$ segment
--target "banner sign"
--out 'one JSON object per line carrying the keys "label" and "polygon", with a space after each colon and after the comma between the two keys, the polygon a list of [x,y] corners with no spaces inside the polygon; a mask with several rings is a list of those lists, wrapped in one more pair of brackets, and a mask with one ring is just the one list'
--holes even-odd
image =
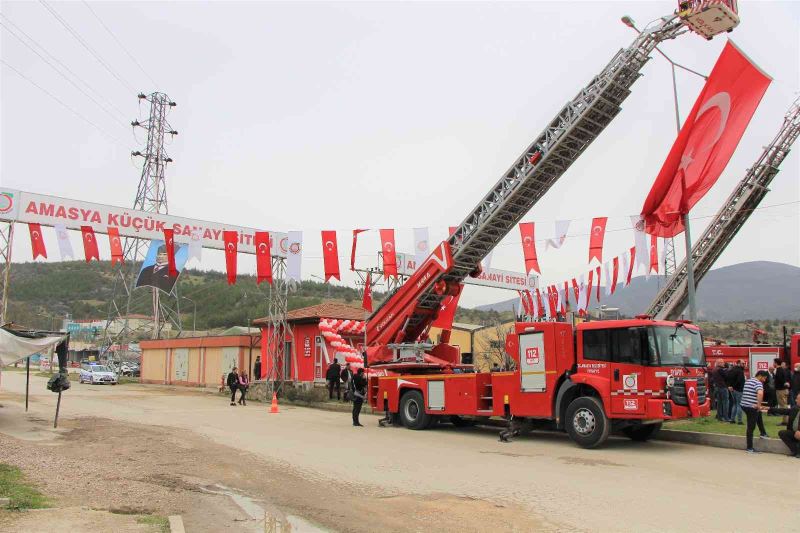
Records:
{"label": "banner sign", "polygon": [[[0,220],[39,224],[48,226],[63,225],[68,229],[80,230],[81,226],[91,226],[95,233],[106,233],[109,227],[118,228],[120,236],[163,241],[163,229],[172,229],[177,243],[190,243],[193,230],[199,234],[203,247],[223,250],[225,246],[223,238],[223,230],[236,231],[239,235],[238,253],[256,254],[254,237],[256,229],[180,217],[70,199],[0,188]],[[271,256],[287,257],[287,233],[271,232]]]}
{"label": "banner sign", "polygon": [[[467,277],[463,282],[466,284],[513,290],[528,290],[535,289],[538,285],[538,278],[533,275],[528,276],[523,273],[490,268],[483,271],[478,278]],[[397,261],[397,269],[399,274],[407,277],[412,275],[416,270],[416,261],[415,254],[410,254],[398,252],[396,255]]]}

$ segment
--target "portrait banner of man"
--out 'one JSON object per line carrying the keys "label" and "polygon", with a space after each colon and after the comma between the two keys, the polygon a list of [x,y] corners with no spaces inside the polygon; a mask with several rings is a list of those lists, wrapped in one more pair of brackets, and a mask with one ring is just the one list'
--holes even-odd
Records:
{"label": "portrait banner of man", "polygon": [[168,294],[172,292],[176,282],[186,263],[188,256],[188,245],[175,243],[175,262],[178,272],[178,276],[174,277],[170,277],[169,272],[167,251],[166,246],[163,240],[152,240],[149,248],[144,260],[136,282],[136,287],[150,286],[158,288]]}

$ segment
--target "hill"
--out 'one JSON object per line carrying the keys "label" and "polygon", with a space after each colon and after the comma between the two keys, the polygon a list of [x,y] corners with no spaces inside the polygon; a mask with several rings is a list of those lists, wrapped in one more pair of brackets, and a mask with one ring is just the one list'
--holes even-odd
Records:
{"label": "hill", "polygon": [[[116,270],[106,261],[86,263],[81,260],[49,263],[14,263],[11,270],[11,287],[7,319],[27,326],[47,329],[60,327],[65,314],[70,314],[75,319],[106,318],[108,311],[108,301],[112,297]],[[225,328],[244,325],[251,319],[267,315],[266,301],[269,288],[268,283],[256,284],[254,276],[240,275],[235,285],[228,286],[225,273],[187,269],[182,272],[176,287],[180,295],[184,328],[191,328],[194,308],[190,300],[196,305],[196,328],[200,330]],[[320,303],[325,299],[360,304],[361,296],[355,288],[327,285],[319,282],[305,281],[295,291],[290,292],[288,305],[290,310]],[[131,313],[152,314],[147,289],[136,289],[142,296],[131,309]],[[124,310],[124,300],[119,298],[117,304]],[[374,298],[379,299],[382,294],[376,293]]]}
{"label": "hill", "polygon": [[[800,320],[800,268],[786,264],[764,261],[756,261],[711,270],[697,286],[698,319],[708,321],[732,322],[755,319],[764,320]],[[623,315],[630,316],[643,312],[655,296],[663,279],[652,275],[649,280],[642,276],[633,279],[628,287],[619,289],[610,297],[601,292],[601,302],[610,307],[618,307]],[[511,303],[518,303],[518,298],[492,304],[479,306],[475,309],[484,311],[509,309]]]}

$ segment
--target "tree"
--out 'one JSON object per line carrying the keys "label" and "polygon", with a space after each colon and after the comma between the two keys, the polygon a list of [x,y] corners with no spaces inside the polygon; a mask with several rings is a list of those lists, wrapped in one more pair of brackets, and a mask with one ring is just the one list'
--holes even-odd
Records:
{"label": "tree", "polygon": [[478,339],[478,348],[477,353],[474,353],[474,363],[477,368],[482,371],[487,371],[496,363],[504,370],[511,370],[515,368],[515,361],[506,353],[506,340],[507,336],[513,329],[512,325],[504,326],[500,321],[496,320],[493,324],[484,329],[488,330],[486,335],[481,335]]}

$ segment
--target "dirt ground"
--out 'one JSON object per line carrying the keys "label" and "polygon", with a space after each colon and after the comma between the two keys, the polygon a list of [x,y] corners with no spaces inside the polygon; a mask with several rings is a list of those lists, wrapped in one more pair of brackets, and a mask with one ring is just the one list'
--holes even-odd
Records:
{"label": "dirt ground", "polygon": [[[26,415],[21,400],[25,377],[4,372],[0,392],[0,461],[17,465],[61,506],[183,516],[187,531],[264,531],[273,520],[307,520],[292,530],[377,531],[696,531],[763,530],[795,522],[796,498],[772,481],[782,477],[790,487],[800,482],[800,469],[794,459],[766,454],[750,457],[741,452],[662,442],[641,444],[615,438],[602,450],[581,450],[559,434],[529,436],[506,445],[497,442],[495,431],[476,428],[460,430],[450,427],[420,432],[376,427],[376,417],[364,417],[365,428],[352,428],[348,414],[282,406],[280,415],[270,415],[262,404],[231,408],[221,397],[193,391],[130,385],[114,387],[75,386],[63,396],[61,428],[50,430],[56,396],[44,389],[44,380],[35,381],[30,413]],[[242,497],[256,503],[262,518],[240,502]],[[758,501],[770,501],[770,513],[761,513]]]}

